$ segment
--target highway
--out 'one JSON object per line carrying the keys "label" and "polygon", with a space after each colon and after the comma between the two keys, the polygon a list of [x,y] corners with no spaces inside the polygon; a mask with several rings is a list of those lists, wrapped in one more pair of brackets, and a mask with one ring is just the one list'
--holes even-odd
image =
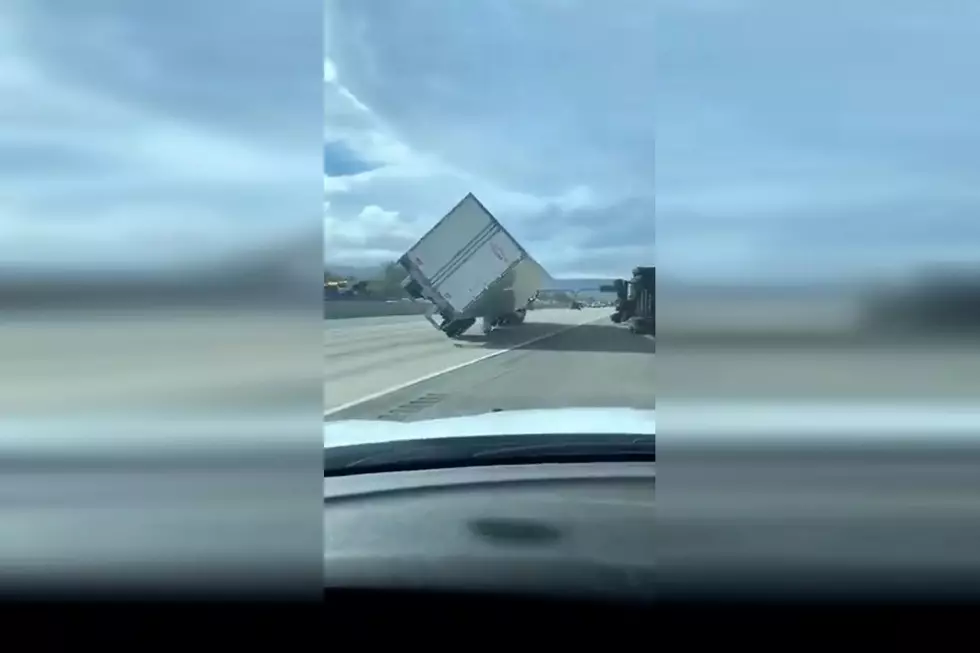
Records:
{"label": "highway", "polygon": [[[296,409],[303,414],[331,413],[326,418],[369,417],[423,407],[412,418],[507,408],[580,405],[653,406],[655,391],[662,407],[679,400],[712,401],[832,399],[836,400],[922,402],[950,401],[976,403],[980,397],[980,345],[974,340],[926,339],[895,340],[802,335],[796,339],[715,337],[689,338],[662,332],[655,363],[653,339],[633,336],[608,320],[610,309],[543,309],[531,312],[525,325],[499,330],[486,340],[477,327],[457,342],[447,339],[417,315],[318,320],[307,311],[166,311],[111,315],[84,313],[6,315],[0,327],[0,407],[8,417],[61,415],[73,418],[92,412],[147,411],[173,415],[226,408],[236,414]],[[540,337],[544,338],[514,351],[516,345]]]}
{"label": "highway", "polygon": [[928,339],[873,342],[866,340],[856,342],[809,339],[763,342],[709,342],[683,341],[662,335],[658,360],[659,398],[664,407],[677,401],[746,402],[819,401],[854,403],[895,403],[901,405],[943,402],[975,404],[980,400],[980,347],[974,342]]}
{"label": "highway", "polygon": [[182,309],[163,306],[158,309],[79,310],[54,312],[34,311],[18,315],[4,312],[0,325],[0,411],[6,417],[65,417],[76,419],[83,415],[117,416],[123,413],[149,413],[173,417],[195,413],[229,412],[236,415],[296,410],[316,415],[322,371],[316,356],[321,340],[320,322],[310,312],[262,307],[255,309]]}
{"label": "highway", "polygon": [[[328,419],[378,419],[417,420],[506,409],[571,406],[654,406],[656,393],[662,408],[689,402],[844,402],[848,404],[876,403],[904,405],[947,402],[976,405],[980,394],[980,345],[976,341],[924,338],[855,337],[847,321],[775,320],[781,329],[749,337],[734,327],[742,324],[733,318],[715,320],[715,334],[693,334],[708,327],[688,317],[693,328],[662,333],[655,364],[653,338],[634,336],[608,321],[609,309],[550,309],[530,313],[526,325],[496,332],[486,342],[476,327],[459,342],[450,341],[418,316],[327,320],[324,400]],[[514,345],[540,336],[549,336],[515,350]]]}
{"label": "highway", "polygon": [[524,325],[496,330],[487,338],[477,326],[456,341],[447,338],[419,316],[326,320],[324,400],[327,420],[358,419],[382,419],[412,421],[501,410],[578,406],[605,406],[654,407],[654,339],[635,335],[609,321],[610,308],[577,310],[545,309],[530,312]]}

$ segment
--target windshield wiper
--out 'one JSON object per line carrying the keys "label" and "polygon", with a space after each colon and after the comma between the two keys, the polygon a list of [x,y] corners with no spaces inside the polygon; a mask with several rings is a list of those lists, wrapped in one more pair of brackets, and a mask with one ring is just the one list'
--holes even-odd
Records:
{"label": "windshield wiper", "polygon": [[389,442],[326,448],[324,455],[324,477],[359,474],[476,466],[587,462],[652,462],[656,460],[655,437],[651,435],[566,434],[522,435],[439,438],[428,440]]}

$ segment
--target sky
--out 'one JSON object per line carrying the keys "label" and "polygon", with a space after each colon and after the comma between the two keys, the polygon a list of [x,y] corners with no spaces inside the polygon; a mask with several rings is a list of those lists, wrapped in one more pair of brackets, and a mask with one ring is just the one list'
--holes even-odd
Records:
{"label": "sky", "polygon": [[257,251],[301,236],[319,246],[323,150],[322,81],[322,3],[305,0],[283,0],[272,5],[261,0],[170,0],[166,2],[7,0],[0,15],[0,182],[0,272],[39,271],[60,273],[174,269],[190,266],[242,251]]}
{"label": "sky", "polygon": [[866,273],[933,261],[980,260],[980,92],[974,68],[980,57],[980,4],[970,0],[654,0],[370,0],[171,0],[167,2],[7,0],[0,22],[0,158],[0,270],[179,268],[226,251],[254,251],[302,238],[323,242],[325,262],[364,264],[392,260],[468,192],[473,192],[549,271],[558,276],[618,276],[651,261],[673,276],[695,279],[766,279]]}
{"label": "sky", "polygon": [[980,261],[980,87],[972,82],[980,55],[980,3],[963,0],[916,1],[646,0],[466,0],[327,0],[324,74],[327,147],[324,208],[326,259],[346,263],[395,258],[465,194],[472,190],[553,275],[616,276],[655,259],[665,274],[692,280],[830,279],[903,274],[921,264]]}
{"label": "sky", "polygon": [[[354,263],[395,259],[467,193],[472,191],[550,273],[565,276],[621,276],[654,258],[654,90],[652,82],[654,12],[643,0],[616,0],[613,11],[598,9],[599,4],[556,0],[437,2],[430,0],[382,0],[363,2],[339,0],[326,2],[325,117],[327,142],[343,143],[347,148],[328,147],[325,184],[326,261]],[[350,151],[371,165],[364,171],[350,161]]]}

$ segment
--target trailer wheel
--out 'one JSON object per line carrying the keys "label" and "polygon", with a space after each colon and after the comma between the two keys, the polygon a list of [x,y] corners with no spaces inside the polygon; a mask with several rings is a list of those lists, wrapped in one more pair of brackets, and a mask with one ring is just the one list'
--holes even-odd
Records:
{"label": "trailer wheel", "polygon": [[460,336],[474,324],[476,320],[472,318],[468,318],[449,322],[443,330],[447,337],[451,338],[455,338]]}

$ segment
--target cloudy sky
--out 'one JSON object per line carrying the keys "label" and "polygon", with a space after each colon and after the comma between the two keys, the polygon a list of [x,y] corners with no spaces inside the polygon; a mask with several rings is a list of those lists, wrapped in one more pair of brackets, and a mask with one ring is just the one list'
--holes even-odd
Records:
{"label": "cloudy sky", "polygon": [[200,0],[63,2],[52,0],[6,0],[0,13],[0,231],[0,270],[92,270],[177,267],[229,250],[261,247],[304,232],[318,245],[322,196],[322,4],[317,0],[284,0],[271,4],[263,0]]}
{"label": "cloudy sky", "polygon": [[969,0],[808,1],[756,0],[512,0],[328,0],[326,4],[325,112],[326,259],[347,262],[382,260],[399,254],[466,192],[472,189],[554,275],[619,274],[652,258],[656,230],[658,263],[674,275],[692,278],[777,278],[877,274],[923,262],[980,260],[980,87],[972,82],[980,55],[980,4]]}
{"label": "cloudy sky", "polygon": [[396,256],[468,191],[473,191],[555,275],[621,274],[652,259],[656,231],[656,263],[678,277],[767,278],[886,269],[925,260],[980,260],[980,88],[975,81],[980,52],[980,3],[970,0],[610,0],[236,0],[100,1],[6,0],[0,21],[0,231],[0,268],[181,266],[224,249],[264,247],[281,237],[323,238],[327,262],[379,262]]}
{"label": "cloudy sky", "polygon": [[654,13],[644,0],[616,0],[611,11],[595,3],[554,0],[441,2],[430,0],[327,1],[326,6],[326,257],[344,263],[396,258],[466,193],[472,191],[554,275],[625,274],[634,266],[652,261],[654,242]]}

